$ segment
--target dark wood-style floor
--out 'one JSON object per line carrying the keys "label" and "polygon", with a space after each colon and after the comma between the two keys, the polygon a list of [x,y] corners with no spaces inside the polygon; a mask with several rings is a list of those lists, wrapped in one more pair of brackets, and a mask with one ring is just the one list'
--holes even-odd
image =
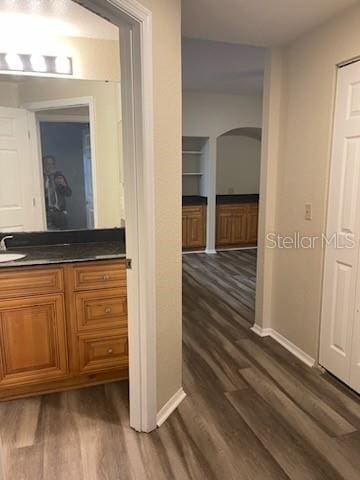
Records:
{"label": "dark wood-style floor", "polygon": [[284,479],[313,480],[360,479],[360,398],[327,375],[308,368],[269,338],[260,339],[249,330],[254,314],[256,253],[250,251],[226,252],[212,256],[193,254],[184,256],[184,388],[188,395],[179,408],[161,428],[149,435],[136,433],[128,427],[128,396],[125,382],[0,404],[0,480],[122,480],[132,479],[171,480],[175,479],[218,480],[280,480]]}

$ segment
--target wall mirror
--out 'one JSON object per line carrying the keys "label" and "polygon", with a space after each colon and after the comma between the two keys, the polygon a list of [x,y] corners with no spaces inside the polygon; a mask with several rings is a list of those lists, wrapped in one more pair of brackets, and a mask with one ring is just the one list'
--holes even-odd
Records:
{"label": "wall mirror", "polygon": [[0,232],[87,229],[120,227],[123,223],[124,212],[123,203],[120,86],[119,82],[84,80],[2,74],[0,81]]}

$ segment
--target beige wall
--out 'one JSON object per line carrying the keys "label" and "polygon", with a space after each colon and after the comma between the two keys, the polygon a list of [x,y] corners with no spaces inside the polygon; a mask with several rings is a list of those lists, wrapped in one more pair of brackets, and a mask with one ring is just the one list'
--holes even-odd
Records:
{"label": "beige wall", "polygon": [[0,106],[5,107],[9,107],[16,108],[18,105],[18,89],[17,85],[10,82],[5,82],[1,81],[0,84]]}
{"label": "beige wall", "polygon": [[[336,80],[336,64],[360,55],[360,6],[356,6],[345,13],[295,41],[284,50],[283,63],[285,78],[285,85],[283,89],[283,106],[281,128],[279,164],[277,171],[277,202],[275,222],[275,229],[282,234],[290,234],[297,230],[306,235],[318,235],[325,231],[328,180],[330,161],[332,126]],[[316,357],[317,351],[320,316],[323,251],[319,248],[314,250],[276,250],[274,255],[272,277],[264,287],[272,290],[272,299],[271,326],[311,356]],[[313,203],[313,221],[304,221],[304,203]]]}
{"label": "beige wall", "polygon": [[195,93],[185,92],[183,98],[183,136],[200,136],[216,138],[232,129],[244,127],[256,127],[261,128],[262,124],[262,96],[212,94],[206,93]]}
{"label": "beige wall", "polygon": [[105,228],[119,226],[124,215],[124,202],[122,156],[121,125],[120,96],[120,87],[118,83],[113,83],[66,79],[43,79],[39,80],[27,81],[19,85],[19,105],[33,102],[92,96],[94,102],[95,124],[94,134],[95,142],[96,186],[97,198],[98,228]]}
{"label": "beige wall", "polygon": [[156,208],[155,217],[156,247],[156,299],[157,321],[157,391],[159,409],[182,385],[182,350],[181,339],[182,333],[181,302],[181,138],[181,0],[139,0],[153,12],[153,60],[154,82],[154,121],[155,135],[154,142],[155,164],[155,194]]}
{"label": "beige wall", "polygon": [[217,167],[216,190],[216,194],[227,194],[231,193],[238,194],[242,194],[259,193],[260,168],[261,148],[261,142],[257,139],[245,136],[230,136],[225,135],[217,138]]}

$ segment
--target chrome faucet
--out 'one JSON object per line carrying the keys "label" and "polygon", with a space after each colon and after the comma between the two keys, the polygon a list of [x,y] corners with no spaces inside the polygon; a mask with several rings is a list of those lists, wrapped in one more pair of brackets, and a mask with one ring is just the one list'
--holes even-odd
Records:
{"label": "chrome faucet", "polygon": [[12,239],[14,237],[10,235],[8,236],[3,237],[0,241],[0,251],[4,252],[5,251],[7,250],[6,244],[6,240],[8,239]]}

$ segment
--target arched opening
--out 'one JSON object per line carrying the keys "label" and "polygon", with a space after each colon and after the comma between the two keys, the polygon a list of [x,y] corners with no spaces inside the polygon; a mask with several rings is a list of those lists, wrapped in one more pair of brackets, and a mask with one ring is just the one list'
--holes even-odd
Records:
{"label": "arched opening", "polygon": [[229,130],[217,138],[217,161],[216,184],[216,195],[241,195],[248,194],[259,195],[261,151],[261,128],[246,127]]}

